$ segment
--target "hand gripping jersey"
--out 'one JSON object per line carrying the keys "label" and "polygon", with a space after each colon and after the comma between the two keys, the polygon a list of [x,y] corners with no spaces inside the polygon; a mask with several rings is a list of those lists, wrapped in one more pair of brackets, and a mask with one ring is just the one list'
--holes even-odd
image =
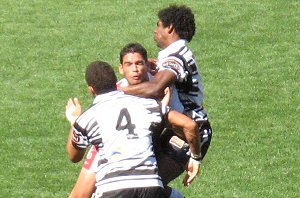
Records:
{"label": "hand gripping jersey", "polygon": [[201,78],[197,68],[198,68],[192,52],[186,45],[186,40],[178,40],[160,52],[159,51],[158,62],[159,71],[167,69],[175,73],[177,77],[172,93],[171,101],[170,106],[174,109],[180,112],[183,112],[188,115],[195,120],[207,120],[207,114],[202,106],[203,98],[203,87]]}
{"label": "hand gripping jersey", "polygon": [[162,113],[167,113],[169,110],[165,107],[161,107],[155,100],[135,97],[136,96],[127,95],[119,91],[114,91],[109,93],[98,95],[91,106],[79,116],[74,125],[74,130],[73,141],[79,148],[87,148],[89,144],[95,145],[98,149],[97,155],[98,163],[96,177],[96,193],[109,191],[126,188],[139,187],[162,186],[161,180],[157,173],[157,163],[153,152],[152,139],[152,135],[150,129],[153,123],[160,123],[162,120]]}

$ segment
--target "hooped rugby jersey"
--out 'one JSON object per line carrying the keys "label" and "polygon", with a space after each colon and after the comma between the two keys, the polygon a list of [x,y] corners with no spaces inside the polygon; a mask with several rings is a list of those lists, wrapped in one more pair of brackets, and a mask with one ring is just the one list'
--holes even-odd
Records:
{"label": "hooped rugby jersey", "polygon": [[120,91],[114,91],[104,94],[98,95],[91,106],[79,116],[74,125],[73,142],[80,148],[87,148],[89,144],[96,145],[99,149],[97,154],[99,158],[96,176],[96,193],[100,190],[103,192],[126,188],[139,187],[162,186],[161,179],[158,175],[156,159],[153,152],[152,139],[152,132],[149,130],[153,123],[160,123],[164,114],[168,113],[169,108],[160,106],[158,102],[152,99],[141,98],[130,95],[127,95]]}
{"label": "hooped rugby jersey", "polygon": [[[86,156],[86,158],[83,164],[83,167],[86,169],[96,173],[97,171],[98,163],[96,162],[100,161],[97,159],[99,158],[97,154],[98,150],[98,149],[94,144],[88,152]],[[128,82],[126,78],[123,78],[116,83],[117,88],[124,87],[128,86]],[[148,77],[151,81],[153,78],[153,77],[150,73],[146,73],[148,74]]]}
{"label": "hooped rugby jersey", "polygon": [[163,50],[159,52],[158,59],[158,65],[159,71],[164,70],[169,70],[175,73],[177,78],[174,86],[172,91],[172,95],[170,105],[172,108],[180,112],[183,112],[195,120],[207,120],[207,114],[202,106],[203,98],[203,86],[202,81],[200,75],[198,71],[198,67],[193,54],[191,50],[186,46],[186,40],[178,40]]}

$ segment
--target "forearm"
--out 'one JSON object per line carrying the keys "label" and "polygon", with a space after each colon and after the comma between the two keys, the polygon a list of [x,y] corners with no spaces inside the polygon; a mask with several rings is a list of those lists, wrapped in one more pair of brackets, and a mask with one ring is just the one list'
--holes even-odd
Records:
{"label": "forearm", "polygon": [[127,94],[134,95],[147,98],[159,99],[163,97],[164,93],[163,91],[159,90],[159,88],[154,84],[156,83],[150,82],[145,82],[135,85],[130,85],[126,87],[122,87],[121,89]]}
{"label": "forearm", "polygon": [[176,76],[172,71],[164,70],[159,72],[158,72],[151,81],[144,82],[136,85],[131,85],[127,87],[121,88],[125,93],[142,97],[158,99],[162,99],[163,98],[165,89],[174,83]]}
{"label": "forearm", "polygon": [[199,155],[200,153],[200,140],[197,123],[195,122],[190,118],[184,115],[173,110],[168,113],[168,120],[171,125],[173,130],[180,136],[184,136],[185,139],[189,145],[192,153],[195,155]]}
{"label": "forearm", "polygon": [[199,156],[200,154],[200,138],[198,134],[199,134],[197,124],[194,122],[193,126],[191,126],[188,128],[184,128],[183,131],[185,135],[187,143],[189,144],[191,152],[193,155],[194,156]]}
{"label": "forearm", "polygon": [[[190,147],[191,153],[191,157],[188,164],[187,169],[187,174],[183,181],[185,186],[188,186],[194,179],[198,174],[200,169],[200,150],[200,139],[197,124],[190,118],[184,115],[173,110],[168,113],[168,120],[172,127],[177,133],[181,131],[184,135],[186,140],[188,143]],[[180,129],[182,130],[177,130]]]}
{"label": "forearm", "polygon": [[193,123],[194,123],[193,127],[189,128],[185,128],[184,132],[186,137],[187,142],[189,143],[191,154],[191,156],[188,163],[186,171],[187,171],[186,177],[184,178],[183,182],[185,186],[189,186],[199,173],[200,171],[201,158],[200,151],[200,139],[197,125],[194,121]]}
{"label": "forearm", "polygon": [[76,163],[82,160],[83,157],[85,153],[85,149],[81,149],[75,146],[73,142],[72,143],[73,133],[73,125],[72,127],[71,125],[70,130],[66,146],[66,148],[69,158],[72,162]]}

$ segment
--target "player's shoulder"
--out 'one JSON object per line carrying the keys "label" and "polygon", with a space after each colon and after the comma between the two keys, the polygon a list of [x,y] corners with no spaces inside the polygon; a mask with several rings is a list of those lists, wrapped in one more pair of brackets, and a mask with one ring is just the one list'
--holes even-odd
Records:
{"label": "player's shoulder", "polygon": [[128,86],[128,81],[124,78],[123,78],[116,83],[117,88],[124,87]]}
{"label": "player's shoulder", "polygon": [[168,66],[179,65],[179,66],[183,64],[183,60],[178,56],[174,55],[170,55],[166,57],[161,59],[160,62],[162,66]]}
{"label": "player's shoulder", "polygon": [[177,75],[178,75],[183,72],[184,72],[184,62],[179,58],[175,56],[171,55],[169,56],[164,58],[160,60],[159,61],[158,68],[159,66],[159,71],[165,70],[169,70],[173,72]]}
{"label": "player's shoulder", "polygon": [[124,98],[126,98],[126,99],[138,104],[146,104],[150,103],[149,104],[151,103],[156,104],[158,103],[157,100],[150,98],[148,98],[137,96],[132,95],[124,93]]}

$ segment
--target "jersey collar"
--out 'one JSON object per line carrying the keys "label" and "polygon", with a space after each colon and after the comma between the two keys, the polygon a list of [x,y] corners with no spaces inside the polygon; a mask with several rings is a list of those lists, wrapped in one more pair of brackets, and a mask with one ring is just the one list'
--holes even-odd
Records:
{"label": "jersey collar", "polygon": [[125,94],[121,91],[117,90],[116,91],[112,91],[104,94],[97,95],[94,99],[93,104],[95,104],[99,102],[107,100],[108,99],[112,99],[110,98],[116,96],[114,95]]}
{"label": "jersey collar", "polygon": [[178,40],[169,45],[169,46],[158,53],[158,59],[164,58],[168,56],[173,53],[177,52],[178,51],[184,46],[186,45],[187,41],[183,39],[179,39],[181,40]]}

